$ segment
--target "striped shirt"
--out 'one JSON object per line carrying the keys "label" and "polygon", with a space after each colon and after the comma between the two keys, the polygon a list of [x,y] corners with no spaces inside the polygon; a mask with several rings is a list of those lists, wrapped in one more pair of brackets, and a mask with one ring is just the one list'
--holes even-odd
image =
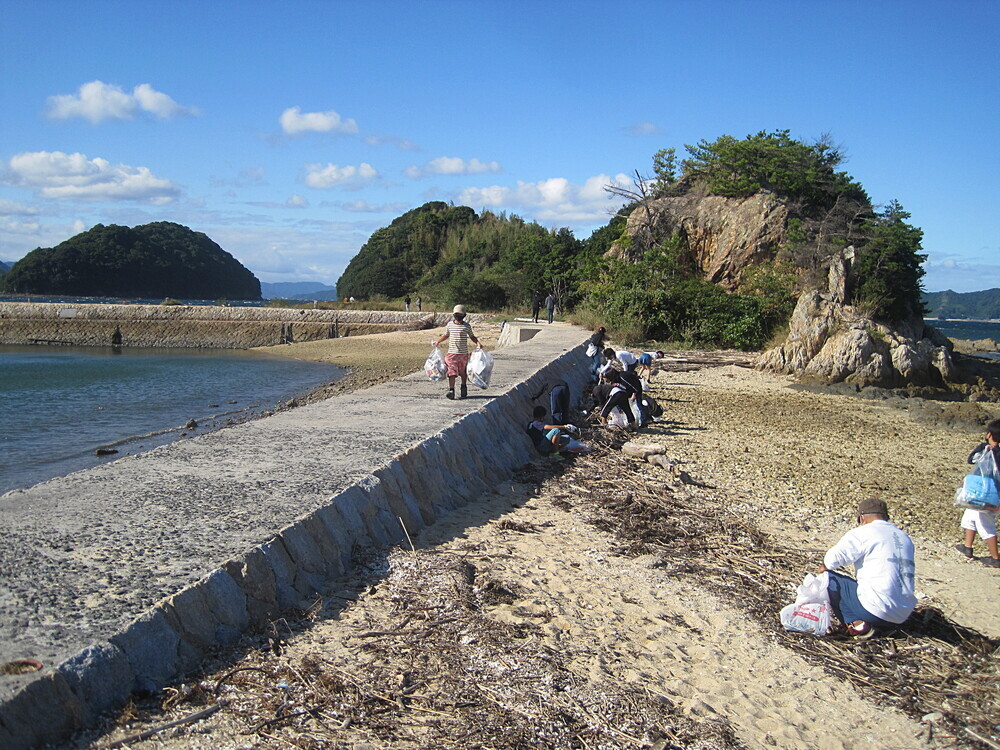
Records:
{"label": "striped shirt", "polygon": [[471,325],[466,322],[458,322],[453,319],[448,324],[446,328],[449,337],[448,344],[448,354],[469,354],[469,349],[468,344],[469,336],[472,332]]}

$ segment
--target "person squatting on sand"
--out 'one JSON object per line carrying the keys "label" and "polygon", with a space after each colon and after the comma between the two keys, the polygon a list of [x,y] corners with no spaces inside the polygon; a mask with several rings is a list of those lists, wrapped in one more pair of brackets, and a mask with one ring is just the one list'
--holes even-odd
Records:
{"label": "person squatting on sand", "polygon": [[453,309],[453,320],[448,323],[445,333],[432,343],[436,346],[448,339],[448,350],[445,357],[449,382],[449,388],[445,396],[450,399],[455,399],[455,385],[456,375],[461,378],[460,398],[466,398],[468,394],[467,382],[468,378],[467,368],[470,356],[468,343],[470,339],[477,345],[477,349],[481,349],[482,345],[474,334],[470,324],[464,321],[466,314],[466,309],[464,305],[458,304]]}
{"label": "person squatting on sand", "polygon": [[[826,554],[818,573],[829,571],[828,591],[832,610],[846,627],[847,634],[859,638],[867,638],[874,634],[876,629],[893,629],[909,617],[918,601],[914,593],[915,577],[914,546],[909,536],[890,522],[886,502],[875,498],[868,498],[860,502],[857,516],[858,526],[845,534]],[[851,564],[855,567],[856,580],[835,570]]]}
{"label": "person squatting on sand", "polygon": [[[964,557],[973,558],[973,546],[977,532],[986,545],[990,556],[982,560],[987,567],[1000,568],[1000,555],[998,555],[998,547],[996,523],[996,510],[966,508],[961,519],[961,527],[964,531],[964,541],[955,547]],[[966,459],[969,464],[976,464],[983,458],[987,450],[992,452],[996,467],[1000,465],[1000,419],[994,419],[987,423],[986,441],[978,445]],[[1000,477],[995,476],[991,477],[1000,491]]]}

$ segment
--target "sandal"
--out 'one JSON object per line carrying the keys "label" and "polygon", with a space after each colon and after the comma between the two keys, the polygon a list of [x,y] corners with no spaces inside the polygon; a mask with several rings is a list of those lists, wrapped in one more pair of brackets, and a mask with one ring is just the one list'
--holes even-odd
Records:
{"label": "sandal", "polygon": [[846,630],[848,635],[857,640],[865,640],[875,636],[875,630],[870,623],[863,621],[857,621],[847,625]]}

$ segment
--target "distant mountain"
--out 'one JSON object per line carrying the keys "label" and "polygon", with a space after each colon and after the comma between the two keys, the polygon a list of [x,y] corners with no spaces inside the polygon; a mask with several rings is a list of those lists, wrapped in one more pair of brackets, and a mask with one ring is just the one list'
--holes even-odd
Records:
{"label": "distant mountain", "polygon": [[6,274],[10,269],[13,265],[0,261],[0,277]]}
{"label": "distant mountain", "polygon": [[206,235],[175,223],[156,222],[131,228],[123,226],[100,224],[51,248],[38,248],[19,260],[0,281],[0,291],[15,293],[110,297],[140,297],[151,298],[260,300],[260,283],[253,274]]}
{"label": "distant mountain", "polygon": [[928,310],[927,316],[942,319],[978,319],[985,320],[1000,319],[1000,287],[976,292],[960,293],[949,290],[924,294],[924,303]]}
{"label": "distant mountain", "polygon": [[339,299],[336,288],[330,288],[326,290],[319,291],[295,295],[290,299],[312,301],[336,301]]}
{"label": "distant mountain", "polygon": [[[273,283],[261,282],[261,294],[266,299],[289,299],[320,292],[336,292],[335,287],[317,282],[283,282]],[[319,299],[314,296],[309,299]]]}

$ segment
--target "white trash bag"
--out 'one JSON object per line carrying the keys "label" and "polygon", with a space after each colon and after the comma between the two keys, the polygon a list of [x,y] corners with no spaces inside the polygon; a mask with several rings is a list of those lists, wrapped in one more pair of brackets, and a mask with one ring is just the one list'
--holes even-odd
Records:
{"label": "white trash bag", "polygon": [[565,453],[584,454],[591,452],[591,448],[587,444],[571,438],[570,442],[561,451]]}
{"label": "white trash bag", "polygon": [[786,630],[825,636],[830,627],[830,605],[828,589],[829,573],[825,572],[819,575],[807,574],[798,589],[795,602],[783,608],[780,613],[781,622]]}
{"label": "white trash bag", "polygon": [[425,362],[424,369],[430,381],[440,381],[447,373],[447,366],[443,356],[438,346],[435,346]]}
{"label": "white trash bag", "polygon": [[488,387],[492,372],[494,363],[493,355],[482,349],[476,349],[470,357],[467,368],[467,372],[473,384],[481,389],[485,389]]}
{"label": "white trash bag", "polygon": [[625,414],[620,408],[616,406],[611,411],[608,416],[608,420],[607,424],[611,426],[625,428],[629,427],[629,422]]}

